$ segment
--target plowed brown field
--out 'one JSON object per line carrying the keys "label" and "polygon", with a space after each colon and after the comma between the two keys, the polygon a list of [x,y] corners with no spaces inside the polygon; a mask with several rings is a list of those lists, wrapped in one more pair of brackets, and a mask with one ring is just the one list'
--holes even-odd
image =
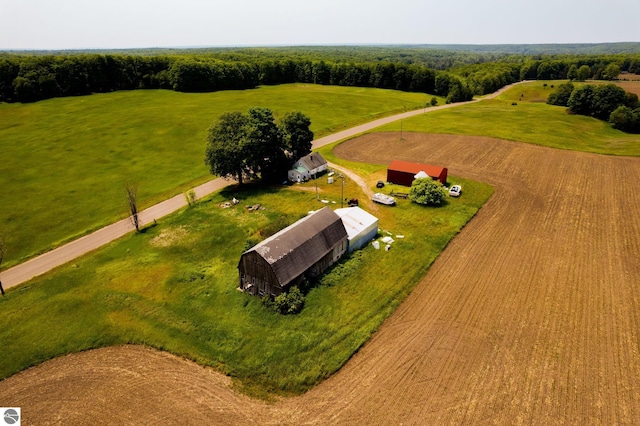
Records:
{"label": "plowed brown field", "polygon": [[348,159],[384,164],[395,158],[447,166],[450,174],[493,183],[496,193],[439,257],[421,282],[369,342],[342,370],[303,396],[267,403],[233,392],[229,378],[171,355],[139,347],[107,348],[55,359],[0,382],[0,403],[5,406],[21,406],[25,424],[57,422],[103,424],[121,421],[138,423],[241,424],[640,424],[640,190],[640,159],[601,156],[483,138],[404,133],[402,143],[397,134],[369,134],[338,146],[335,153]]}

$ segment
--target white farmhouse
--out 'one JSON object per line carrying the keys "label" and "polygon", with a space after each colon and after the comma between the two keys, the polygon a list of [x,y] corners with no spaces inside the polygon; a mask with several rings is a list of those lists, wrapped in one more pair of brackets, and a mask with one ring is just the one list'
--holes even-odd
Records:
{"label": "white farmhouse", "polygon": [[326,171],[328,167],[327,161],[318,153],[311,153],[295,162],[291,170],[288,171],[288,180],[292,182],[300,182],[305,181]]}

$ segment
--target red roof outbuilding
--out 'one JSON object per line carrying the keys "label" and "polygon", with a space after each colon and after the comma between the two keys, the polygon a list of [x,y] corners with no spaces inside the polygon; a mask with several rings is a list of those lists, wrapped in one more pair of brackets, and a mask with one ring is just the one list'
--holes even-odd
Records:
{"label": "red roof outbuilding", "polygon": [[415,163],[397,160],[395,160],[388,166],[387,175],[387,181],[391,183],[402,185],[410,187],[417,174],[422,171],[424,172],[432,178],[437,180],[446,185],[448,169],[443,167],[429,165],[425,164]]}

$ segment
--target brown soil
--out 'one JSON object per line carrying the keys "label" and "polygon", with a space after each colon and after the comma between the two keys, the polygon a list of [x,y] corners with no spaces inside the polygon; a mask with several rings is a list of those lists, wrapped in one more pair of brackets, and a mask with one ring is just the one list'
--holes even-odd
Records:
{"label": "brown soil", "polygon": [[618,76],[619,80],[626,81],[640,81],[640,74],[621,74]]}
{"label": "brown soil", "polygon": [[640,179],[640,159],[603,156],[552,149],[485,138],[404,133],[402,146],[396,133],[369,134],[341,145],[335,151],[340,157],[382,164],[398,159],[448,166],[450,175],[484,181],[496,186],[495,194],[441,255],[418,286],[361,351],[339,372],[303,396],[267,403],[233,392],[229,378],[166,353],[139,347],[107,348],[55,359],[0,382],[3,406],[21,406],[25,423],[115,423],[266,424],[640,424],[640,217],[640,193],[634,186]]}
{"label": "brown soil", "polygon": [[615,83],[626,91],[637,95],[640,96],[640,78],[636,78],[632,79],[629,79],[629,81],[619,81]]}
{"label": "brown soil", "polygon": [[628,75],[627,78],[622,79],[614,81],[594,81],[589,83],[599,85],[614,84],[622,88],[627,92],[636,94],[636,95],[640,96],[640,80],[639,76],[633,75]]}

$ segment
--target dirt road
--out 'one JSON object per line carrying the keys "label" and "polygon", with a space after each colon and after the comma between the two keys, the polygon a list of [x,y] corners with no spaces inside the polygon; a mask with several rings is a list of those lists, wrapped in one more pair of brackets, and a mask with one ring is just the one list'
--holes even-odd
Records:
{"label": "dirt road", "polygon": [[450,174],[489,182],[497,188],[492,198],[441,254],[422,281],[374,336],[338,373],[302,396],[267,403],[233,392],[230,379],[172,355],[139,347],[106,348],[55,359],[0,382],[3,405],[22,407],[24,417],[30,423],[107,424],[116,420],[128,423],[267,424],[640,424],[640,261],[640,220],[634,212],[640,211],[640,193],[631,186],[619,184],[640,179],[640,159],[603,156],[552,149],[486,138],[405,134],[402,152],[397,151],[397,134],[371,134],[350,141],[335,149],[339,157],[384,164],[394,158],[448,165]]}

